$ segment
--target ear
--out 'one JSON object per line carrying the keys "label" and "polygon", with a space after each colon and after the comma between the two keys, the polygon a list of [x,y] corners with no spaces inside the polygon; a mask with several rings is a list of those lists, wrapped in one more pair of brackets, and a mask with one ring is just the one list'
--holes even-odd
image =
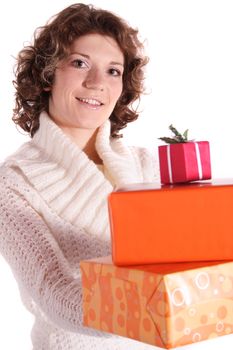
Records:
{"label": "ear", "polygon": [[42,90],[46,91],[51,91],[51,87],[47,87]]}

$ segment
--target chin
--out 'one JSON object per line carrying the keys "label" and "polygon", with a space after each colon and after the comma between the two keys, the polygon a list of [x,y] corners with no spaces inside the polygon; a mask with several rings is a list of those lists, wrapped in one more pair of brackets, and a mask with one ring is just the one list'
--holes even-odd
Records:
{"label": "chin", "polygon": [[77,125],[78,128],[83,129],[96,129],[103,125],[106,121],[106,118],[105,120],[93,123],[93,122],[92,120],[89,124],[88,122],[80,123]]}

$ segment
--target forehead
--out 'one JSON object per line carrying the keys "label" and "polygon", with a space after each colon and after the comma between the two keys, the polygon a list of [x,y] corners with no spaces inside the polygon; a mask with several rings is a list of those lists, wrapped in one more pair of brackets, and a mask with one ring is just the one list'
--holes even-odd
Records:
{"label": "forehead", "polygon": [[124,55],[116,41],[111,37],[95,33],[91,34],[87,34],[82,36],[75,40],[70,47],[70,53],[79,53],[87,55],[91,58],[97,56],[101,56],[107,59],[117,61],[123,64],[124,62]]}

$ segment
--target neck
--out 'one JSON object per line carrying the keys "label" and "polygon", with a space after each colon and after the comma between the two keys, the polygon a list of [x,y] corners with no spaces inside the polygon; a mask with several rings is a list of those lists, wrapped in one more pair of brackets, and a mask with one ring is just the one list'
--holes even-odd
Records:
{"label": "neck", "polygon": [[102,164],[103,162],[101,158],[99,156],[96,150],[95,144],[96,140],[96,136],[98,132],[98,129],[96,129],[94,133],[90,138],[83,149],[83,150],[89,158],[91,160],[96,164]]}
{"label": "neck", "polygon": [[84,152],[85,152],[89,159],[93,161],[94,163],[98,164],[102,164],[102,160],[99,156],[95,148],[96,136],[98,132],[98,129],[78,129],[76,128],[72,129],[64,127],[61,127],[63,131],[68,137],[72,139],[73,142]]}

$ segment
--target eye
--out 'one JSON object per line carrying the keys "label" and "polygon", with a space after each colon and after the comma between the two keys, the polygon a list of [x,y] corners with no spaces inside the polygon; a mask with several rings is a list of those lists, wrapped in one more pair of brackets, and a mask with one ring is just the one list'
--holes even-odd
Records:
{"label": "eye", "polygon": [[109,70],[109,74],[113,76],[121,76],[122,74],[120,70],[114,68],[110,68]]}
{"label": "eye", "polygon": [[86,68],[88,67],[87,63],[83,60],[79,59],[76,59],[72,61],[72,65],[76,68]]}

